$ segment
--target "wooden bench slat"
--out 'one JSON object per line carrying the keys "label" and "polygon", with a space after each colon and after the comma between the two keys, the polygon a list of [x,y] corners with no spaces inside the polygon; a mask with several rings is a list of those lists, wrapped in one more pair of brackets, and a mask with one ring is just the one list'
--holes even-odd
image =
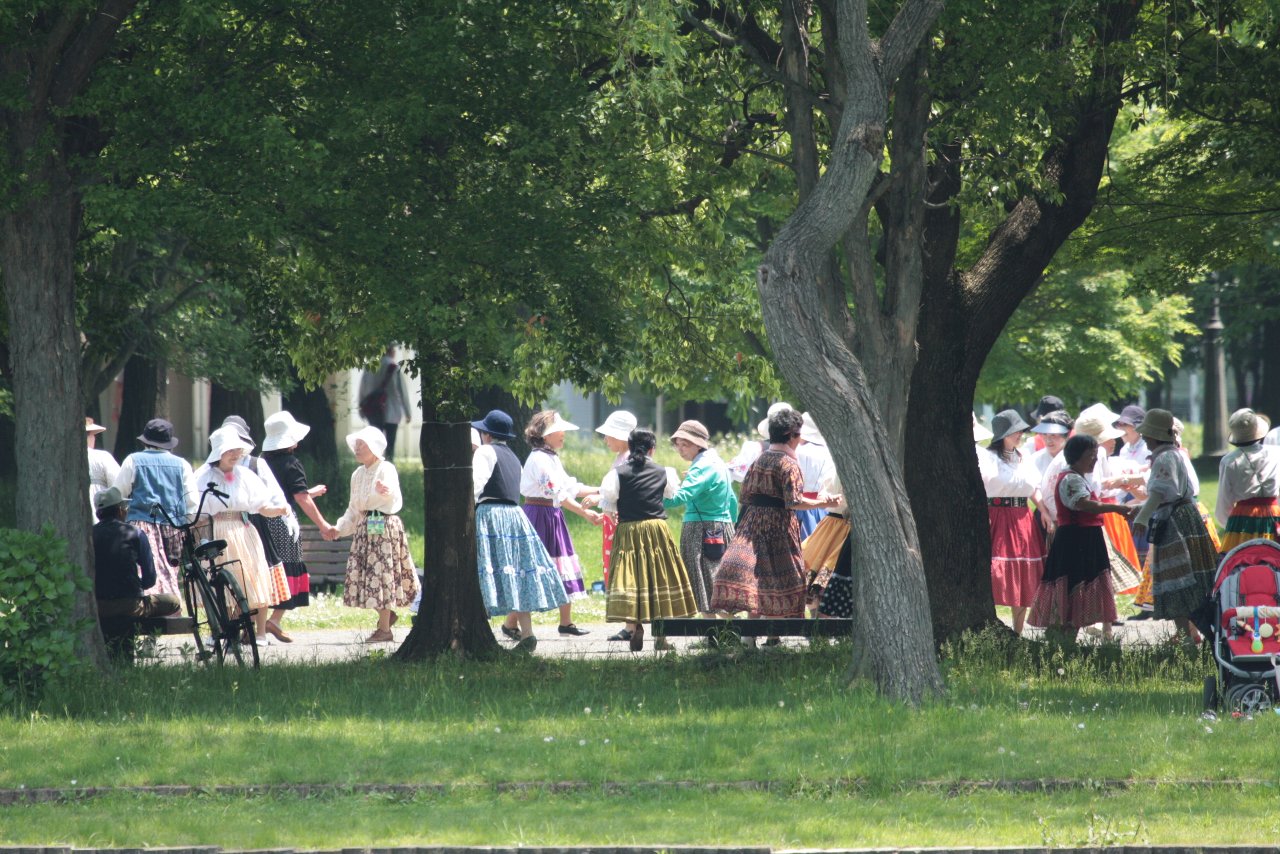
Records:
{"label": "wooden bench slat", "polygon": [[125,634],[133,627],[138,633],[170,635],[191,634],[194,630],[194,621],[189,616],[175,615],[167,617],[133,618],[127,617],[111,617],[101,618],[100,623],[105,633]]}

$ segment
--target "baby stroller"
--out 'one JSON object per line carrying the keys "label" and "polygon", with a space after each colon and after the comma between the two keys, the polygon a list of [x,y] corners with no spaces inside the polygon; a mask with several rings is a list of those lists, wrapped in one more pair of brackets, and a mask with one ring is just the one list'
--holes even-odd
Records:
{"label": "baby stroller", "polygon": [[1276,659],[1280,654],[1280,543],[1265,539],[1254,539],[1241,544],[1226,554],[1219,566],[1211,599],[1215,616],[1211,629],[1213,654],[1217,665],[1217,677],[1206,677],[1204,695],[1206,710],[1221,706],[1227,711],[1251,714],[1273,708],[1278,701],[1277,687],[1280,676]]}

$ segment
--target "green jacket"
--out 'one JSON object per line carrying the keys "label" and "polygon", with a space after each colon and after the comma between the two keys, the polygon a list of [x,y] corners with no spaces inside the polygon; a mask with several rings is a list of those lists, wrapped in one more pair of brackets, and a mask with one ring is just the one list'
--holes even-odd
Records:
{"label": "green jacket", "polygon": [[738,514],[738,500],[733,490],[727,467],[713,448],[701,452],[695,459],[674,497],[663,500],[665,508],[685,507],[684,522],[735,522]]}

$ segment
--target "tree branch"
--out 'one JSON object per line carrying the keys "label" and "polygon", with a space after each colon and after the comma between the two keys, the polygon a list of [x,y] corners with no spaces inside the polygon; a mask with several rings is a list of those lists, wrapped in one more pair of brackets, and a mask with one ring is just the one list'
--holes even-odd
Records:
{"label": "tree branch", "polygon": [[74,41],[63,53],[50,88],[50,103],[57,107],[64,108],[85,88],[92,72],[105,53],[122,23],[138,4],[138,0],[104,0],[85,26],[81,28]]}
{"label": "tree branch", "polygon": [[926,36],[936,21],[943,8],[943,0],[907,0],[898,13],[880,40],[879,47],[881,62],[881,72],[886,82],[895,81],[918,48],[922,45]]}

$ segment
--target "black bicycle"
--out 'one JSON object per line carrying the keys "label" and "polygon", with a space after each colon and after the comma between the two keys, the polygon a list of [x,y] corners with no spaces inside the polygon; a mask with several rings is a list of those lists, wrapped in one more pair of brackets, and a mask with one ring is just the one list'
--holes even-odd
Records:
{"label": "black bicycle", "polygon": [[196,513],[184,524],[177,524],[160,504],[152,505],[153,520],[163,516],[166,524],[175,532],[182,576],[183,597],[187,612],[194,624],[193,631],[197,660],[225,664],[228,658],[243,666],[247,656],[255,669],[261,665],[251,611],[241,585],[231,569],[238,561],[216,562],[226,549],[226,540],[212,539],[213,517],[202,512],[205,500],[212,494],[225,500],[228,496],[211,483],[203,491]]}

